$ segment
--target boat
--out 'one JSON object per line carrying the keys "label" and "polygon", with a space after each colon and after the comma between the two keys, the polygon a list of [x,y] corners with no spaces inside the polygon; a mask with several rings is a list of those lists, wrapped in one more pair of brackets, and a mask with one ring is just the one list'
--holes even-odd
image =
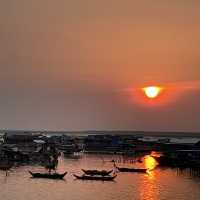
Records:
{"label": "boat", "polygon": [[57,173],[34,173],[30,171],[28,172],[31,174],[33,178],[40,178],[55,179],[63,179],[64,177],[67,173],[67,172],[61,174]]}
{"label": "boat", "polygon": [[[56,172],[56,171],[58,164],[58,154],[54,154],[52,155],[48,155],[47,160],[44,166],[48,171],[48,173],[36,173],[29,171],[29,172],[33,178],[37,178],[54,179],[63,179],[64,177],[67,173],[67,172],[60,174]],[[54,170],[54,173],[51,173],[52,170]]]}
{"label": "boat", "polygon": [[145,173],[147,172],[147,169],[139,168],[127,168],[115,167],[117,168],[119,172],[132,172]]}
{"label": "boat", "polygon": [[0,170],[5,171],[6,172],[6,176],[8,176],[8,173],[10,170],[14,165],[12,162],[6,161],[8,162],[0,162]]}
{"label": "boat", "polygon": [[113,172],[113,170],[108,171],[104,170],[99,171],[101,170],[86,170],[82,169],[83,172],[87,175],[91,175],[92,176],[97,175],[104,176],[108,176],[109,174]]}
{"label": "boat", "polygon": [[85,175],[79,176],[75,174],[73,174],[74,177],[81,180],[88,180],[103,181],[113,181],[117,176],[118,175],[110,176],[93,176]]}
{"label": "boat", "polygon": [[13,163],[0,163],[0,170],[6,171],[10,170],[13,166]]}

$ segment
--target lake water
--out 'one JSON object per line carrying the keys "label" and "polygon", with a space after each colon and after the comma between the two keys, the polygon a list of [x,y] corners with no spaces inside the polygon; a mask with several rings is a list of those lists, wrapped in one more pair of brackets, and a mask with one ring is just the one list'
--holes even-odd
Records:
{"label": "lake water", "polygon": [[[123,164],[122,158],[117,156],[95,155],[83,155],[81,159],[66,159],[62,157],[60,160],[60,164],[58,170],[60,172],[69,171],[64,180],[54,180],[32,179],[27,170],[38,171],[44,171],[43,168],[36,166],[24,166],[13,169],[10,173],[8,177],[5,177],[5,172],[0,172],[0,199],[5,200],[62,200],[66,199],[71,200],[127,200],[167,200],[171,199],[176,200],[200,200],[200,179],[196,177],[192,177],[186,174],[177,172],[177,170],[156,168],[148,174],[128,173],[119,173],[115,181],[113,182],[107,182],[83,181],[74,179],[73,174],[81,174],[81,168],[90,169],[94,168],[101,169],[111,169],[114,163],[110,162],[113,159],[117,160],[117,165],[122,166],[132,166],[136,164],[127,163]],[[144,160],[140,167],[144,165],[149,168],[154,167],[155,161],[151,157],[147,156]]]}

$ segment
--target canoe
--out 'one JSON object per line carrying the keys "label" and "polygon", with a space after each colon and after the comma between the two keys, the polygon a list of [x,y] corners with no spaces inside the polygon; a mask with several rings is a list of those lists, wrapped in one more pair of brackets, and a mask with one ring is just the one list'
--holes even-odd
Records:
{"label": "canoe", "polygon": [[55,173],[51,174],[47,173],[34,173],[30,171],[29,172],[32,176],[34,178],[40,178],[55,179],[63,179],[64,177],[67,173],[68,172],[66,172],[62,174]]}
{"label": "canoe", "polygon": [[82,169],[82,170],[86,175],[90,175],[95,176],[93,175],[107,176],[111,173],[112,173],[113,170],[108,171],[104,170],[101,171],[97,170],[86,170]]}
{"label": "canoe", "polygon": [[0,166],[0,170],[6,171],[10,170],[13,166],[13,164],[11,163],[6,163],[8,164],[1,163]]}
{"label": "canoe", "polygon": [[6,173],[6,177],[8,175],[8,171],[15,165],[12,163],[8,163],[10,162],[6,163],[0,163],[0,170],[7,172]]}
{"label": "canoe", "polygon": [[94,176],[84,175],[80,176],[73,174],[74,177],[81,180],[88,180],[103,181],[113,181],[117,176],[118,175],[110,176]]}
{"label": "canoe", "polygon": [[145,173],[147,172],[147,169],[139,168],[127,168],[115,167],[121,172],[132,172]]}

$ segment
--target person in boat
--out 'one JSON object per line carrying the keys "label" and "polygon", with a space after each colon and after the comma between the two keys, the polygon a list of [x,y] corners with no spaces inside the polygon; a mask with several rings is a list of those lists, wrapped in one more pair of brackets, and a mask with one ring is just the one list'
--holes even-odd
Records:
{"label": "person in boat", "polygon": [[[58,158],[57,156],[53,156],[49,155],[48,160],[46,163],[45,167],[48,171],[48,173],[36,173],[29,171],[30,175],[31,174],[33,178],[42,178],[57,179],[63,179],[64,177],[67,173],[68,172],[66,172],[62,174],[60,174],[56,172],[58,164]],[[54,173],[51,173],[52,170],[54,170]]]}
{"label": "person in boat", "polygon": [[45,168],[49,171],[49,175],[53,169],[54,170],[56,174],[56,172],[58,164],[58,157],[53,156],[49,156],[47,164],[46,163]]}

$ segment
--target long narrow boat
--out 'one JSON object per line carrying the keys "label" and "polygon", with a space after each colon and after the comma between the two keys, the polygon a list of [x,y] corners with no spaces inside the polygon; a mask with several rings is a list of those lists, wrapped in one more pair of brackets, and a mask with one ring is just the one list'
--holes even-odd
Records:
{"label": "long narrow boat", "polygon": [[147,169],[139,168],[127,168],[115,167],[117,168],[119,172],[132,172],[145,173],[147,172]]}
{"label": "long narrow boat", "polygon": [[64,174],[52,173],[54,174],[46,173],[34,173],[30,171],[29,172],[32,176],[34,178],[39,178],[54,179],[63,179],[64,177],[67,173],[68,172],[62,173]]}
{"label": "long narrow boat", "polygon": [[6,171],[10,170],[13,166],[13,163],[0,163],[0,170]]}
{"label": "long narrow boat", "polygon": [[78,179],[84,180],[88,180],[103,181],[113,181],[117,176],[118,175],[110,176],[92,176],[84,175],[80,176],[73,174],[74,177]]}
{"label": "long narrow boat", "polygon": [[98,171],[100,170],[86,170],[82,169],[83,172],[87,175],[91,175],[92,176],[96,175],[103,176],[107,176],[112,173],[113,170],[108,171],[104,170]]}
{"label": "long narrow boat", "polygon": [[7,172],[6,173],[6,177],[8,175],[8,171],[12,168],[14,164],[10,162],[6,162],[4,163],[0,163],[0,170]]}

